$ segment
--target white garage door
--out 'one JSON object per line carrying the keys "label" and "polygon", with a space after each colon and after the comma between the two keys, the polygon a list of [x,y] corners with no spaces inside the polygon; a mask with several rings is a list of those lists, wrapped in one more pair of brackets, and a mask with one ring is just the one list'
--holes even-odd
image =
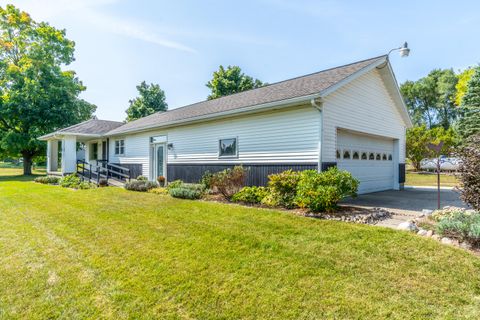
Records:
{"label": "white garage door", "polygon": [[393,140],[352,133],[339,130],[337,133],[337,165],[339,169],[346,170],[352,173],[353,176],[360,180],[359,193],[366,193],[393,189],[394,183],[393,146]]}

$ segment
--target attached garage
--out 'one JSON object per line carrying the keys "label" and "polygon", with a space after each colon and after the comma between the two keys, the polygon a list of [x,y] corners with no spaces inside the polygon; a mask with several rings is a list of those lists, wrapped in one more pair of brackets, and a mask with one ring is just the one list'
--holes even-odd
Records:
{"label": "attached garage", "polygon": [[360,179],[359,194],[394,189],[395,166],[394,155],[394,140],[392,139],[338,130],[337,135],[337,148],[336,153],[337,161],[337,165],[340,169],[350,171],[355,178]]}

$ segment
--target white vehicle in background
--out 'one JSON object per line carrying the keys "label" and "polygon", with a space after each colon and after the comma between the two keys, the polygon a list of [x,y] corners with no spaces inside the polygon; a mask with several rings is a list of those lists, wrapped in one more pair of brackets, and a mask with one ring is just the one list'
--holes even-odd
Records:
{"label": "white vehicle in background", "polygon": [[[462,160],[458,158],[452,157],[440,156],[440,170],[443,171],[458,171],[462,162]],[[426,158],[422,160],[421,159],[420,166],[422,170],[432,171],[435,171],[437,167],[437,158]]]}

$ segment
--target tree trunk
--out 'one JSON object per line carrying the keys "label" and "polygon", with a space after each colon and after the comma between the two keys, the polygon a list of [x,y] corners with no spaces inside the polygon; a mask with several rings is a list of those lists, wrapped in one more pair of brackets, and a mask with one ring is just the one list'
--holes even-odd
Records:
{"label": "tree trunk", "polygon": [[31,175],[32,173],[32,155],[28,153],[24,153],[23,156],[23,175]]}

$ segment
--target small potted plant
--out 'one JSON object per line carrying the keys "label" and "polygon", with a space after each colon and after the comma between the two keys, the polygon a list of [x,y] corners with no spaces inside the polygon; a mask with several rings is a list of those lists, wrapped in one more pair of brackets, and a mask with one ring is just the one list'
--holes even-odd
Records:
{"label": "small potted plant", "polygon": [[158,176],[157,179],[157,181],[160,187],[164,187],[165,185],[165,177],[163,176]]}

